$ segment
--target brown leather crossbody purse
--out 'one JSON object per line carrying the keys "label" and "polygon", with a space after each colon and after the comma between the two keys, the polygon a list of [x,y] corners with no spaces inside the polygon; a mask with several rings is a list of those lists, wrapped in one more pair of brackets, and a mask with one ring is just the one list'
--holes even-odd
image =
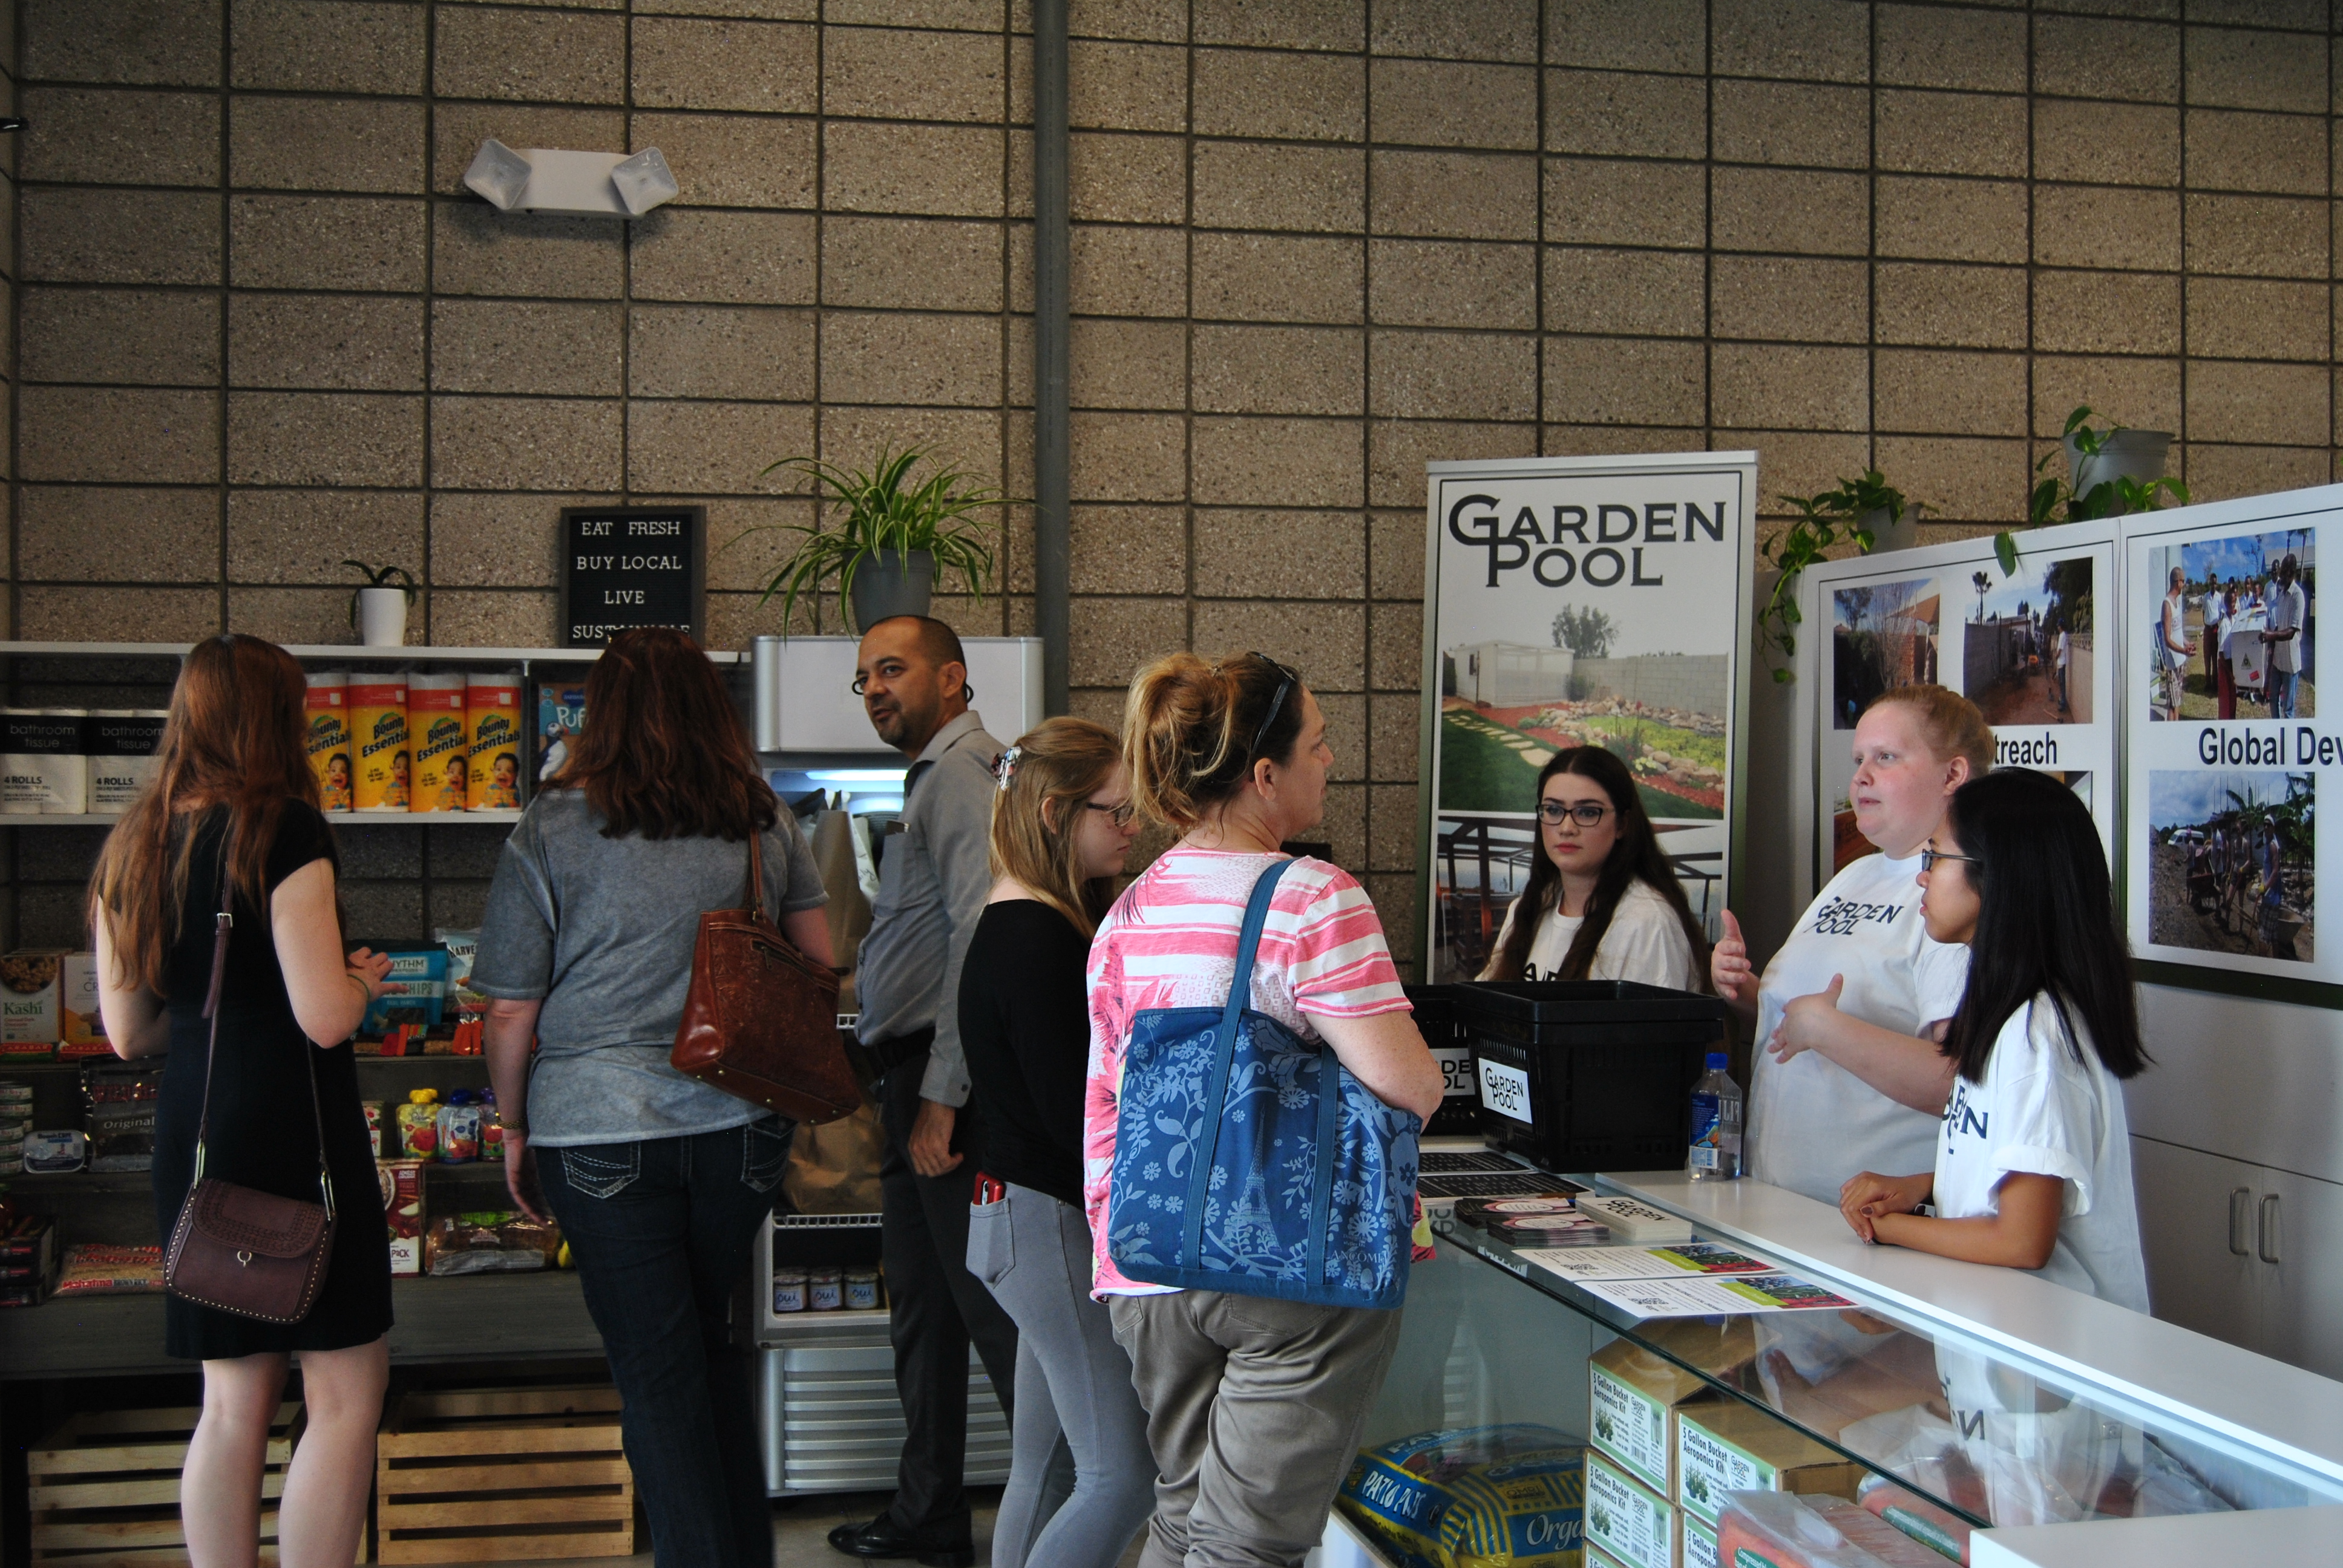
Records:
{"label": "brown leather crossbody purse", "polygon": [[185,1300],[236,1315],[278,1324],[298,1323],[310,1312],[330,1259],[336,1224],[334,1191],[327,1162],[312,1042],[300,1042],[318,1137],[318,1181],[321,1203],[287,1198],[205,1176],[205,1153],[211,1080],[216,1063],[223,990],[232,920],[232,843],[223,843],[223,884],[204,1015],[210,1022],[203,1108],[196,1147],[194,1181],[174,1228],[165,1261],[166,1289]]}
{"label": "brown leather crossbody purse", "polygon": [[800,953],[765,912],[759,832],[749,836],[749,907],[703,912],[697,935],[689,997],[669,1060],[677,1071],[805,1123],[822,1124],[848,1115],[861,1104],[861,1092],[845,1052],[837,1020],[838,980],[829,968]]}

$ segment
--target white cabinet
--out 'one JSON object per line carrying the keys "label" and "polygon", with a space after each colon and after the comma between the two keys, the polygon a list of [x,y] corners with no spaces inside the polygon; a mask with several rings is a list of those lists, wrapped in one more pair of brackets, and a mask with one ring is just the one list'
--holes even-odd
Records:
{"label": "white cabinet", "polygon": [[2134,1175],[2154,1313],[2157,1317],[2330,1377],[2343,1376],[2343,1316],[2333,1304],[2343,1298],[2343,1186],[2135,1135],[2133,1141]]}
{"label": "white cabinet", "polygon": [[2136,1136],[2132,1140],[2134,1179],[2154,1316],[2244,1347],[2260,1349],[2259,1304],[2264,1270],[2254,1256],[2252,1231],[2261,1171],[2247,1163]]}
{"label": "white cabinet", "polygon": [[2257,1204],[2257,1254],[2277,1260],[2268,1266],[2268,1285],[2264,1353],[2330,1377],[2343,1377],[2343,1185],[2279,1171],[2264,1171]]}

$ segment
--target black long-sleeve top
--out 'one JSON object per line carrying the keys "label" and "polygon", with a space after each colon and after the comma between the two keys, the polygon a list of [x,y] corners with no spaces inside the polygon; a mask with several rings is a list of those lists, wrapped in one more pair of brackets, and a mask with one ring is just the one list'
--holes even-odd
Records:
{"label": "black long-sleeve top", "polygon": [[1089,941],[1061,913],[1034,900],[1017,900],[986,905],[975,929],[960,976],[959,1016],[967,1064],[981,1129],[984,1170],[999,1180],[1039,1191],[1079,1208],[1082,1202],[1081,1152],[1089,1028],[1085,980]]}

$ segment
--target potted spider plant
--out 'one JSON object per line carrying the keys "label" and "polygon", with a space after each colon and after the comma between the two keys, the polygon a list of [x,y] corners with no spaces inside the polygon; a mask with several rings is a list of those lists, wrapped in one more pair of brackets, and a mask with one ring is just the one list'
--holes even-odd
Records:
{"label": "potted spider plant", "polygon": [[365,584],[353,591],[349,610],[350,626],[359,630],[362,645],[368,647],[399,647],[406,642],[407,616],[419,587],[411,573],[402,567],[388,564],[378,568],[356,559],[345,559],[341,564],[360,573]]}
{"label": "potted spider plant", "polygon": [[[990,588],[994,556],[979,515],[1007,504],[1008,498],[917,444],[899,450],[883,444],[868,468],[852,468],[809,457],[783,457],[759,471],[760,477],[783,469],[807,479],[820,502],[811,524],[767,525],[742,531],[731,543],[759,532],[781,531],[802,536],[795,550],[764,587],[759,604],[781,594],[785,627],[799,597],[813,597],[826,580],[834,578],[857,632],[893,615],[926,615],[938,574],[953,572],[980,601]],[[914,483],[912,469],[924,460],[930,465]],[[823,528],[822,513],[837,512],[833,527]]]}

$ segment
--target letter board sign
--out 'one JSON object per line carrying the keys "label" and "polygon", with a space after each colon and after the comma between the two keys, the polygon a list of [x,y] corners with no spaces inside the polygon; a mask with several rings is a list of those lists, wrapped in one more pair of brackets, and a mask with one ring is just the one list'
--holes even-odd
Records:
{"label": "letter board sign", "polygon": [[560,511],[559,647],[599,648],[618,632],[638,627],[669,627],[705,641],[705,508],[696,506],[568,508]]}

